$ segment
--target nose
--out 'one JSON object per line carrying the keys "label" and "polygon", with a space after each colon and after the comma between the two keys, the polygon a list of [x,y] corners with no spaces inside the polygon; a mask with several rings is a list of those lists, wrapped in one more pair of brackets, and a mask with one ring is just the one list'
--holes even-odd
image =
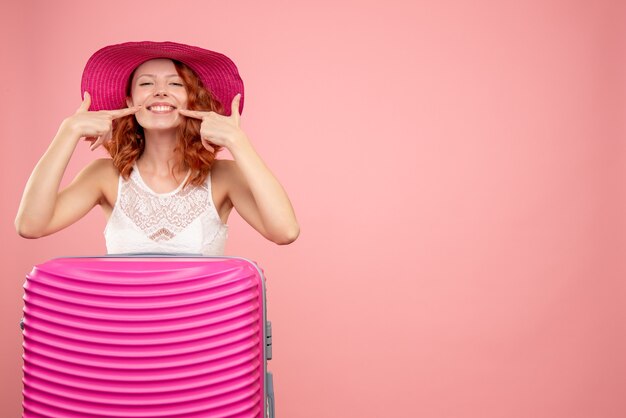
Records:
{"label": "nose", "polygon": [[167,91],[165,83],[159,82],[155,84],[155,90],[154,95],[157,96],[163,96],[167,95]]}

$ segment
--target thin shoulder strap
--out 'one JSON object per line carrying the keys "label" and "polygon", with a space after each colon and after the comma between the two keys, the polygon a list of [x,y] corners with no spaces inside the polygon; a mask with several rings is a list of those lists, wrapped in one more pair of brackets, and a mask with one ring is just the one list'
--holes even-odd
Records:
{"label": "thin shoulder strap", "polygon": [[123,178],[121,173],[119,173],[118,176],[118,183],[117,187],[116,200],[113,206],[113,211],[119,205],[121,193],[123,193],[121,191],[123,183]]}

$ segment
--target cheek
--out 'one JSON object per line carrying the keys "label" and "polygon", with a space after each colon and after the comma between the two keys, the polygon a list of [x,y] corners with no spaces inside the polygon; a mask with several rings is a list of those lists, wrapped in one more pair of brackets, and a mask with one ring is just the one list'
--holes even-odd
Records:
{"label": "cheek", "polygon": [[135,90],[131,91],[131,98],[133,102],[134,105],[139,105],[144,104],[149,97],[150,95],[146,92],[139,91]]}
{"label": "cheek", "polygon": [[145,94],[136,94],[133,99],[135,104],[138,105],[144,105],[150,96]]}
{"label": "cheek", "polygon": [[144,111],[140,111],[140,112],[135,113],[135,118],[137,122],[141,127],[145,127],[146,117],[147,116],[142,113]]}

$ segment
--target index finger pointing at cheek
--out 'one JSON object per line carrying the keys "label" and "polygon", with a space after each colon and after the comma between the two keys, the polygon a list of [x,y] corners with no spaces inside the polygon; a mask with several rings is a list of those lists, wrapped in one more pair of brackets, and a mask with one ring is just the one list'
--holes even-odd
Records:
{"label": "index finger pointing at cheek", "polygon": [[179,109],[178,112],[184,116],[190,117],[198,119],[203,119],[205,115],[209,112],[196,111],[185,109]]}
{"label": "index finger pointing at cheek", "polygon": [[114,119],[130,115],[135,113],[141,109],[143,105],[138,105],[133,107],[116,110],[107,111],[113,118]]}

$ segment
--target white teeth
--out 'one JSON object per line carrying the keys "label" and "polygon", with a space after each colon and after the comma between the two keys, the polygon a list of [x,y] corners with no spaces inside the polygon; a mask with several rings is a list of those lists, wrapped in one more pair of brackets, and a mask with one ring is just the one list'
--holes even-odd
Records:
{"label": "white teeth", "polygon": [[171,106],[153,106],[149,109],[152,111],[163,111],[163,112],[172,110],[175,108]]}

